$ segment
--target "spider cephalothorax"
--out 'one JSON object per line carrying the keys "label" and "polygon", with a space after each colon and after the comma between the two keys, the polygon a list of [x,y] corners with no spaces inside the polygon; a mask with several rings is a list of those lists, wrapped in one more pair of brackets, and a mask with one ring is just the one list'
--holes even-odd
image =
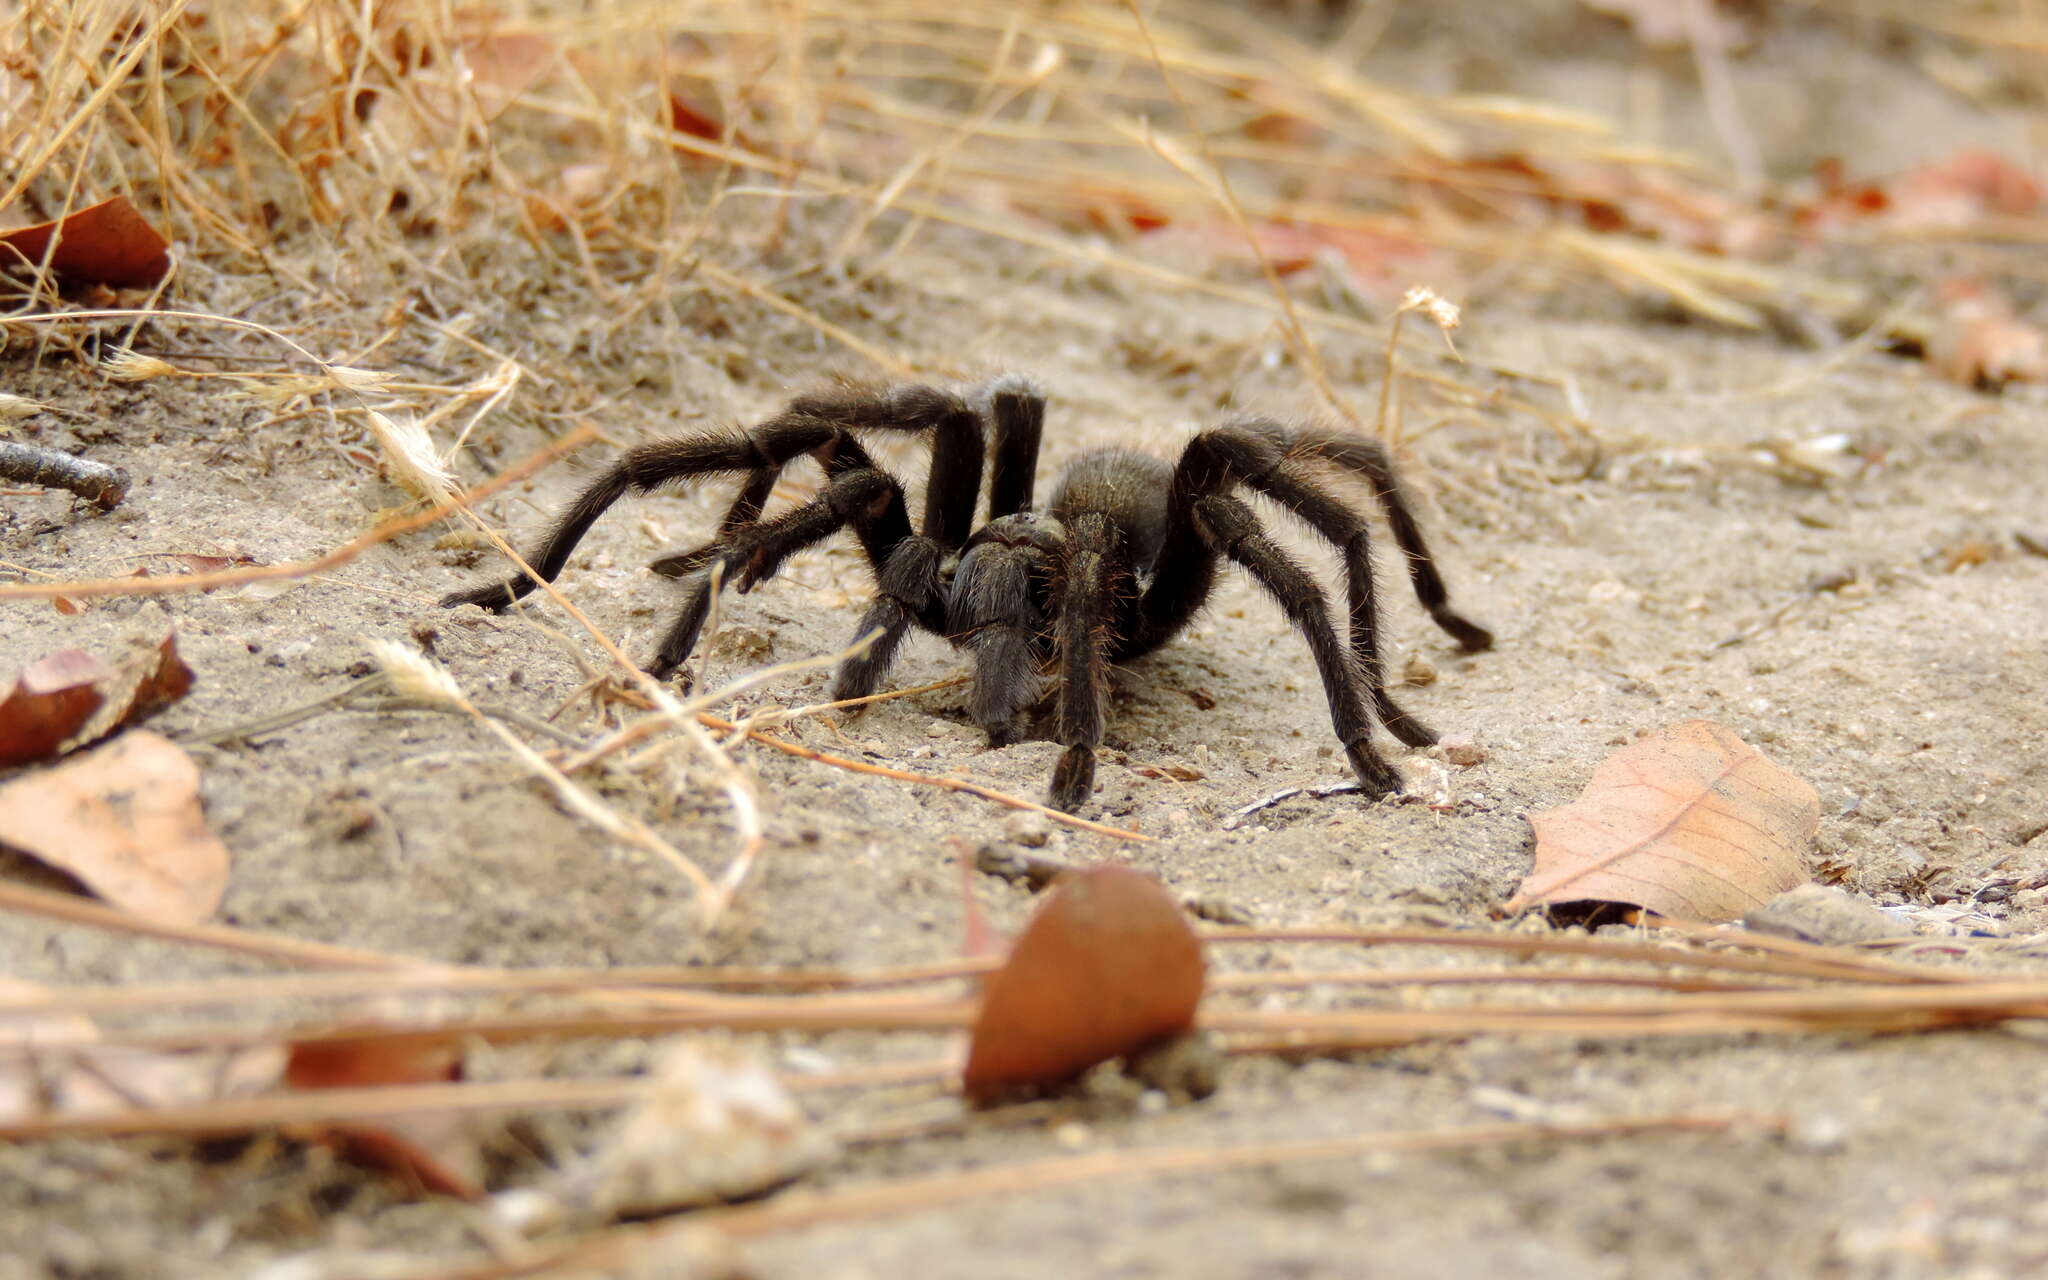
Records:
{"label": "spider cephalothorax", "polygon": [[[1118,448],[1087,452],[1065,468],[1045,509],[1032,504],[1045,398],[1031,380],[1006,374],[964,395],[917,384],[883,388],[849,385],[799,399],[754,429],[659,440],[630,450],[582,492],[531,558],[538,575],[552,581],[596,518],[623,495],[720,472],[743,474],[739,492],[706,546],[654,562],[656,572],[690,581],[688,598],[648,669],[666,678],[691,654],[721,582],[745,591],[774,576],[788,556],[849,527],[865,549],[878,589],[857,633],[874,639],[835,672],[835,699],[875,693],[910,627],[940,635],[974,655],[971,713],[996,746],[1013,740],[1042,696],[1047,671],[1057,686],[1056,736],[1065,749],[1051,781],[1050,804],[1071,812],[1092,794],[1109,666],[1152,652],[1184,628],[1206,601],[1224,560],[1240,565],[1280,605],[1309,646],[1327,696],[1333,727],[1366,794],[1398,791],[1399,777],[1371,744],[1373,719],[1409,746],[1429,745],[1437,735],[1395,704],[1384,687],[1367,522],[1322,482],[1331,473],[1351,473],[1376,490],[1419,599],[1438,625],[1470,652],[1490,647],[1491,633],[1455,612],[1382,446],[1363,438],[1244,417],[1194,435],[1174,462]],[[1236,490],[1262,494],[1299,518],[1341,553],[1348,599],[1348,638],[1340,638],[1325,591],[1271,536]],[[913,529],[900,482],[875,464],[858,437],[883,430],[912,433],[930,442],[922,521]],[[763,507],[783,468],[806,453],[823,468],[825,487],[807,502],[764,520]],[[502,611],[537,585],[524,575],[444,598]],[[973,524],[986,471],[988,519]]]}

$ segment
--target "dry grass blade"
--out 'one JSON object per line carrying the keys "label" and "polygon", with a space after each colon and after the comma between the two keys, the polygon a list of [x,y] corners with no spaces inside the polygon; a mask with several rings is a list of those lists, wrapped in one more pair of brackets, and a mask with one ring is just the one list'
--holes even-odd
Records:
{"label": "dry grass blade", "polygon": [[[787,754],[850,771],[937,787],[976,796],[1010,808],[1035,812],[1074,828],[1129,841],[1150,842],[1154,837],[1089,820],[979,784],[958,779],[878,766],[816,750],[753,730],[745,730],[747,738]],[[699,717],[706,724],[727,732],[741,731],[743,726],[704,714]]]}
{"label": "dry grass blade", "polygon": [[[1283,929],[1221,928],[1204,932],[1205,941],[1226,943],[1321,942],[1373,946],[1431,946],[1602,958],[1622,962],[1710,969],[1785,978],[1832,979],[1884,984],[1954,982],[1952,973],[1874,959],[1854,949],[1817,947],[1783,955],[1753,956],[1666,947],[1593,938],[1445,930],[1358,930],[1306,927]],[[1742,933],[1727,934],[1702,931],[1702,937],[1736,946],[1756,945],[1771,952],[1781,950]]]}

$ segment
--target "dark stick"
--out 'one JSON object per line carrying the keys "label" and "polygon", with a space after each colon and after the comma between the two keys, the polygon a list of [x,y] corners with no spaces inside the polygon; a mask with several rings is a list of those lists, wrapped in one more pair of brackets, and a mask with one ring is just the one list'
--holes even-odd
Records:
{"label": "dark stick", "polygon": [[68,490],[107,509],[117,506],[125,497],[130,481],[125,469],[88,460],[60,451],[21,444],[0,442],[0,479]]}

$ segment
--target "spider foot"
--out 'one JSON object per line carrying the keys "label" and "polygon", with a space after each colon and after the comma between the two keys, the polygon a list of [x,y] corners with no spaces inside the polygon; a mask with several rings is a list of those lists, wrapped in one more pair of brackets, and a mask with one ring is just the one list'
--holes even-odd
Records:
{"label": "spider foot", "polygon": [[719,554],[721,543],[711,543],[693,550],[659,558],[649,563],[648,568],[656,574],[673,579],[684,579],[706,567]]}
{"label": "spider foot", "polygon": [[1372,800],[1399,793],[1403,790],[1401,777],[1376,751],[1369,742],[1363,741],[1346,746],[1346,755],[1359,782],[1362,793]]}
{"label": "spider foot", "polygon": [[500,582],[464,591],[451,593],[438,600],[438,607],[453,608],[465,605],[476,605],[494,613],[502,613],[516,602],[520,594],[517,590],[517,583]]}
{"label": "spider foot", "polygon": [[1425,723],[1420,721],[1397,704],[1383,691],[1378,691],[1375,697],[1376,711],[1381,722],[1389,732],[1406,746],[1412,748],[1425,748],[1436,744],[1441,736]]}
{"label": "spider foot", "polygon": [[1075,745],[1068,748],[1057,764],[1050,787],[1047,802],[1053,808],[1069,813],[1077,812],[1093,793],[1096,760],[1093,748],[1085,745]]}
{"label": "spider foot", "polygon": [[1431,611],[1433,619],[1441,629],[1451,636],[1466,653],[1490,650],[1494,644],[1494,636],[1489,630],[1447,608],[1440,607]]}

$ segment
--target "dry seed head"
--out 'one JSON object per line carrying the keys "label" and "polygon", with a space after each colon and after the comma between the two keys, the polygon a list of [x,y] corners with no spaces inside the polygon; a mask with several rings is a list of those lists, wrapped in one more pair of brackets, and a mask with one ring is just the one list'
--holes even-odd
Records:
{"label": "dry seed head", "polygon": [[387,469],[393,482],[416,497],[429,502],[444,502],[454,495],[455,479],[442,464],[426,431],[409,417],[402,424],[375,410],[369,410],[367,416],[370,429],[384,454]]}
{"label": "dry seed head", "polygon": [[182,372],[164,360],[143,355],[129,348],[121,348],[104,358],[100,367],[107,376],[118,381],[142,381],[160,377],[177,376]]}
{"label": "dry seed head", "polygon": [[1438,327],[1447,335],[1460,326],[1460,311],[1457,305],[1444,299],[1426,286],[1416,286],[1409,289],[1404,296],[1400,311],[1419,310],[1425,312]]}
{"label": "dry seed head", "polygon": [[8,393],[0,392],[0,422],[9,422],[21,420],[44,410],[47,406],[39,402],[20,396]]}
{"label": "dry seed head", "polygon": [[373,657],[397,694],[417,702],[466,710],[467,702],[458,684],[438,663],[405,645],[389,640],[373,639],[368,643]]}
{"label": "dry seed head", "polygon": [[357,392],[379,392],[387,390],[393,376],[386,372],[341,365],[326,365],[323,370],[335,384],[344,389]]}

